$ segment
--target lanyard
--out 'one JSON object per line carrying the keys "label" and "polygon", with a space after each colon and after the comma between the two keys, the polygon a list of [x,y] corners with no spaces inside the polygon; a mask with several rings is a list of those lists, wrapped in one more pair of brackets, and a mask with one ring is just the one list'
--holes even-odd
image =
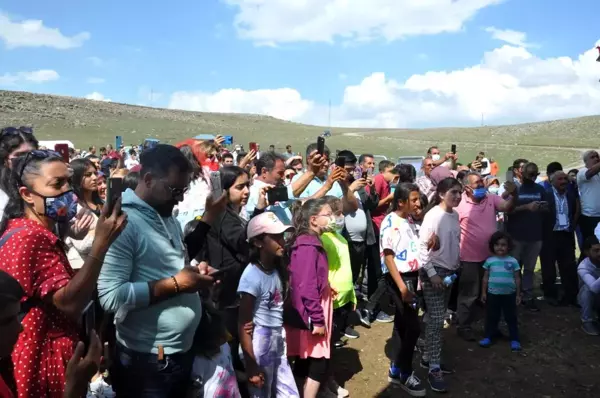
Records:
{"label": "lanyard", "polygon": [[554,188],[553,190],[556,202],[558,206],[558,212],[561,214],[565,214],[566,216],[565,208],[566,196],[567,194],[566,193],[560,198],[556,190]]}

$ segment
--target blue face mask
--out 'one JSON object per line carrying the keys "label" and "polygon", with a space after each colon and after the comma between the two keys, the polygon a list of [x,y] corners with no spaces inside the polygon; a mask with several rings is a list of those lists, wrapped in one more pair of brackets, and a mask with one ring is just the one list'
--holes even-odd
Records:
{"label": "blue face mask", "polygon": [[479,188],[473,189],[473,197],[476,199],[484,199],[487,193],[487,189],[483,187],[484,188]]}
{"label": "blue face mask", "polygon": [[71,190],[53,197],[49,197],[35,193],[44,199],[44,215],[53,220],[60,223],[67,223],[75,217],[77,213],[77,198],[73,191]]}

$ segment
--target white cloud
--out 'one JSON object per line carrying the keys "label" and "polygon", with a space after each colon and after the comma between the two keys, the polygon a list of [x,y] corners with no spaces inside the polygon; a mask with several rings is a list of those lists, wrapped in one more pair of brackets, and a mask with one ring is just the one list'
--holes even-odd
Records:
{"label": "white cloud", "polygon": [[5,44],[8,49],[12,49],[20,47],[49,47],[61,50],[69,49],[82,46],[84,42],[90,38],[89,32],[82,32],[72,36],[64,36],[59,29],[46,27],[42,20],[24,20],[18,21],[12,20],[8,15],[0,12],[0,38]]}
{"label": "white cloud", "polygon": [[107,99],[104,95],[98,92],[93,92],[93,93],[86,95],[85,98],[91,100],[107,102],[111,102],[111,99]]}
{"label": "white cloud", "polygon": [[[342,103],[332,107],[332,124],[336,126],[363,127],[417,127],[427,125],[469,125],[478,124],[484,112],[487,123],[506,123],[545,120],[596,114],[600,108],[600,65],[596,62],[597,50],[591,49],[576,57],[539,58],[524,48],[505,45],[484,54],[480,63],[460,70],[448,71],[432,71],[413,75],[404,81],[398,81],[379,72],[366,77],[359,83],[345,87]],[[291,88],[247,91],[236,89],[226,89],[215,93],[197,92],[177,92],[172,95],[169,108],[216,112],[255,113],[269,115],[283,119],[322,125],[327,125],[327,104],[319,104],[302,97],[301,93]]]}
{"label": "white cloud", "polygon": [[362,42],[377,39],[396,40],[411,36],[435,34],[460,31],[466,22],[484,8],[501,3],[505,0],[354,0],[350,1],[346,0],[221,0],[237,10],[234,24],[239,36],[262,45],[305,41],[310,42],[333,42],[340,40],[344,42],[355,41]]}
{"label": "white cloud", "polygon": [[237,113],[251,113],[267,115],[286,120],[298,120],[303,118],[314,106],[313,102],[302,99],[299,92],[290,88],[281,88],[277,89],[266,89],[250,91],[246,91],[239,89],[224,89],[215,93],[195,92],[174,92],[170,99],[169,108],[210,112]]}
{"label": "white cloud", "polygon": [[87,79],[87,82],[90,84],[101,84],[105,83],[105,79],[103,78],[95,77],[91,77]]}
{"label": "white cloud", "polygon": [[15,74],[5,73],[4,75],[0,75],[0,85],[10,86],[28,82],[33,83],[41,83],[58,80],[60,77],[56,71],[52,70],[39,70],[35,71],[27,71],[19,72]]}
{"label": "white cloud", "polygon": [[522,47],[530,47],[533,45],[526,42],[527,38],[526,33],[512,30],[508,29],[498,29],[494,27],[488,27],[484,30],[491,34],[494,39],[502,41],[515,46]]}

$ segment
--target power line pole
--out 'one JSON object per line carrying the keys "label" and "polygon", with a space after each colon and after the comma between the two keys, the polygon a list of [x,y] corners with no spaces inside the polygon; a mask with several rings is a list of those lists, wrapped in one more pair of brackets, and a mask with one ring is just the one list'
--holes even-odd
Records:
{"label": "power line pole", "polygon": [[328,107],[328,124],[329,130],[331,127],[331,100],[329,100]]}

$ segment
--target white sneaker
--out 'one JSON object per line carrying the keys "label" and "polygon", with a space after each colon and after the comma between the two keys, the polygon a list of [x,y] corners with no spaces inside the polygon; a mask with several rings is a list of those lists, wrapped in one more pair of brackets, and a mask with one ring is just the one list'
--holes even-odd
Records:
{"label": "white sneaker", "polygon": [[89,390],[87,396],[89,398],[115,398],[116,394],[110,385],[106,383],[103,377],[99,377],[95,380],[89,384]]}
{"label": "white sneaker", "polygon": [[346,398],[350,396],[349,391],[338,385],[336,381],[333,379],[329,379],[327,386],[331,392],[332,392],[337,395],[338,398]]}

